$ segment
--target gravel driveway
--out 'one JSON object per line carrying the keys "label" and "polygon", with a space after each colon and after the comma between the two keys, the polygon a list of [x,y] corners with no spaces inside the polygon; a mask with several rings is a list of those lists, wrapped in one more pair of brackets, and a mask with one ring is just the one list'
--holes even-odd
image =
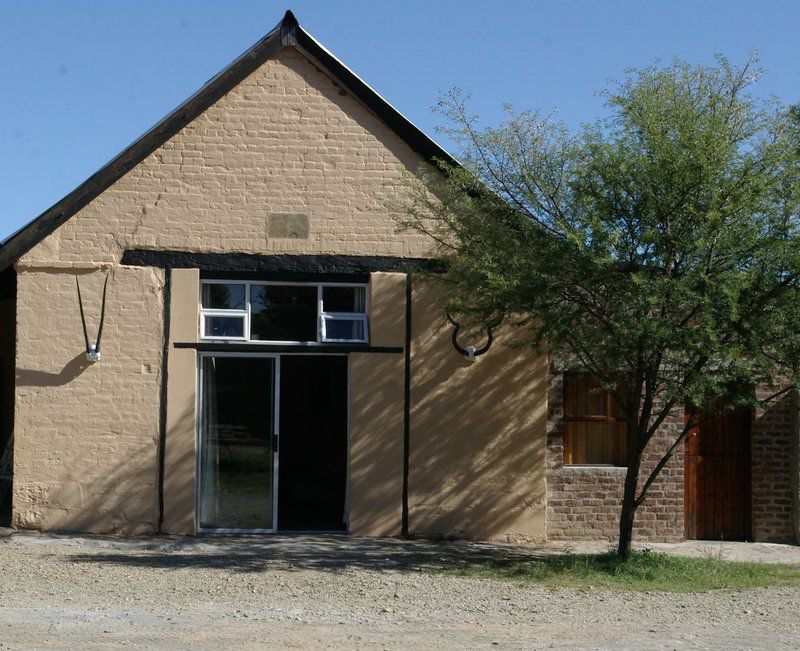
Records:
{"label": "gravel driveway", "polygon": [[556,590],[433,573],[429,567],[444,560],[523,556],[541,552],[512,546],[465,543],[441,544],[317,536],[199,539],[119,539],[16,534],[4,537],[0,546],[0,648],[101,648],[124,646],[135,648],[352,647],[589,648],[699,648],[717,647],[791,649],[800,647],[800,589],[778,588],[699,594],[632,593],[601,590]]}

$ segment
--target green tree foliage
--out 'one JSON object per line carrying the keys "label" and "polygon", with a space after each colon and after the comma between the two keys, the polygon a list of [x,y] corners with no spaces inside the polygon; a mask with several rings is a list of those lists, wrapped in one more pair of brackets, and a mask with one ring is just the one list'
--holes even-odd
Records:
{"label": "green tree foliage", "polygon": [[654,471],[640,474],[642,451],[670,412],[687,404],[702,413],[722,402],[731,408],[754,400],[752,389],[781,374],[794,379],[800,355],[800,211],[800,121],[797,110],[754,99],[749,90],[761,75],[754,61],[738,67],[720,58],[714,67],[693,66],[681,61],[629,71],[625,80],[606,91],[608,117],[574,132],[547,115],[508,108],[506,120],[495,128],[481,127],[457,90],[439,102],[462,153],[461,167],[446,166],[415,183],[411,201],[402,208],[402,224],[434,238],[448,271],[439,279],[448,286],[454,313],[475,324],[504,320],[525,326],[530,346],[544,344],[560,363],[598,379],[613,395],[629,424],[626,481],[620,521],[619,554],[629,555],[634,516],[653,481],[688,433],[681,432]]}

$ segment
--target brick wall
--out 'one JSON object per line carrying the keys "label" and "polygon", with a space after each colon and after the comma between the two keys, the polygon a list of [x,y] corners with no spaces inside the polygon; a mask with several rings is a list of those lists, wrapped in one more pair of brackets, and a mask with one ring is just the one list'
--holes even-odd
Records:
{"label": "brick wall", "polygon": [[[619,518],[625,474],[625,468],[588,468],[563,466],[563,375],[551,369],[548,392],[547,455],[547,533],[550,540],[614,539],[618,536]],[[650,489],[649,496],[637,511],[634,533],[635,540],[656,541],[673,541],[683,539],[684,524],[683,481],[684,456],[682,451],[676,454]],[[677,410],[667,420],[651,442],[643,457],[642,475],[654,467],[683,425],[683,411]]]}
{"label": "brick wall", "polygon": [[[794,542],[792,515],[792,488],[791,475],[794,404],[791,393],[786,392],[766,407],[755,411],[753,420],[751,469],[752,475],[752,499],[751,503],[753,535],[756,541],[785,542]],[[758,399],[767,399],[787,384],[779,383],[777,387],[760,388],[757,392]]]}
{"label": "brick wall", "polygon": [[[548,395],[547,516],[548,539],[614,539],[618,534],[618,516],[622,498],[625,470],[621,468],[584,468],[563,466],[563,375],[551,370]],[[794,542],[792,484],[792,441],[794,429],[794,404],[791,394],[787,392],[764,408],[755,410],[753,416],[751,457],[752,483],[752,532],[754,540],[770,542]],[[682,540],[684,536],[684,454],[681,448],[651,488],[647,499],[637,512],[634,536],[637,540],[654,541]],[[683,410],[677,409],[655,436],[644,456],[642,475],[654,466],[680,430],[683,422]],[[787,385],[780,381],[776,387],[761,387],[757,392],[758,399],[766,399]]]}

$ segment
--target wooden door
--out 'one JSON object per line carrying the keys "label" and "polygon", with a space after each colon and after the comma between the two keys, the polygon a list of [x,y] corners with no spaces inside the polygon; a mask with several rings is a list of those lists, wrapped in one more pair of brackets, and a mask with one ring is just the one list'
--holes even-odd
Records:
{"label": "wooden door", "polygon": [[741,409],[704,420],[691,431],[686,443],[685,468],[685,536],[690,539],[729,540],[751,540],[751,510],[750,449],[752,412],[748,409]]}

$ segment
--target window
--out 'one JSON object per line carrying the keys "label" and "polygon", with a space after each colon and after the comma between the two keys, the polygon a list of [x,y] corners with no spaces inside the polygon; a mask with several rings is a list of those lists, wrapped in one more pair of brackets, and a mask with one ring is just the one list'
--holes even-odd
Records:
{"label": "window", "polygon": [[267,341],[317,341],[317,316],[318,292],[316,286],[276,285],[252,285],[250,291],[251,317],[251,339]]}
{"label": "window", "polygon": [[564,377],[564,465],[589,465],[626,466],[627,423],[623,418],[618,406],[609,393],[603,392],[598,383],[590,378],[566,375]]}
{"label": "window", "polygon": [[324,286],[322,290],[321,337],[324,342],[347,341],[366,341],[367,337],[366,296],[366,288],[353,286]]}
{"label": "window", "polygon": [[234,339],[241,340],[246,339],[246,285],[242,283],[203,283],[201,294],[202,317],[201,328],[204,336],[219,339]]}
{"label": "window", "polygon": [[201,285],[201,338],[278,343],[368,343],[367,286],[362,284],[292,283],[204,280]]}

